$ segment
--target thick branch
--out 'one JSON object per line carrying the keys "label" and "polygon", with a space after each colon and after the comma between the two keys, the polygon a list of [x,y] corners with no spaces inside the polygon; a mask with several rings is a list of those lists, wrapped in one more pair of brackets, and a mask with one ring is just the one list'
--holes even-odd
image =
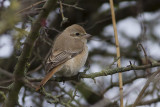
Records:
{"label": "thick branch", "polygon": [[34,22],[30,32],[25,42],[23,50],[21,55],[16,65],[14,73],[15,78],[15,82],[11,85],[10,90],[8,96],[8,97],[5,102],[4,107],[14,107],[16,104],[18,100],[18,95],[20,90],[23,85],[23,82],[21,80],[24,76],[25,66],[26,68],[27,61],[29,58],[32,51],[32,49],[34,42],[38,36],[38,33],[41,26],[41,23],[40,22],[45,19],[46,19],[46,18],[51,10],[52,10],[54,4],[56,4],[56,0],[48,0],[43,7],[43,9],[40,13],[36,21]]}

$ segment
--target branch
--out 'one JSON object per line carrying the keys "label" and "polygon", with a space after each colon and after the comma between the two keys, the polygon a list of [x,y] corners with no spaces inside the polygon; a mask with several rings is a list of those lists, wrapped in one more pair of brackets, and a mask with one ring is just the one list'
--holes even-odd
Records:
{"label": "branch", "polygon": [[8,97],[5,101],[4,107],[13,107],[17,104],[18,100],[18,95],[20,90],[23,85],[23,82],[21,81],[23,78],[25,73],[24,73],[27,63],[28,60],[30,56],[32,51],[33,45],[36,39],[39,35],[38,34],[40,27],[41,29],[41,24],[42,20],[46,19],[46,18],[51,10],[53,9],[53,5],[56,4],[56,0],[49,0],[44,4],[43,9],[38,16],[38,17],[33,24],[33,25],[29,34],[26,40],[25,41],[24,48],[23,48],[21,56],[19,58],[17,63],[15,67],[14,74],[15,80],[10,88],[9,95],[8,93]]}
{"label": "branch", "polygon": [[62,19],[61,26],[68,21],[68,18],[65,17],[63,13],[63,9],[62,2],[63,1],[59,0],[60,8],[60,13],[62,17]]}
{"label": "branch", "polygon": [[1,73],[7,76],[12,78],[13,77],[12,73],[9,72],[1,68],[0,69],[0,73]]}
{"label": "branch", "polygon": [[[160,97],[146,101],[142,101],[137,104],[137,106],[141,106],[154,104],[160,102]],[[128,105],[127,107],[132,107],[132,105]]]}
{"label": "branch", "polygon": [[[106,76],[115,74],[121,72],[126,72],[132,70],[143,70],[147,68],[151,68],[160,66],[160,61],[159,63],[155,63],[144,65],[138,66],[132,65],[125,67],[116,68],[112,69],[106,69],[99,72],[92,73],[88,74],[82,74],[81,73],[80,78],[90,78],[94,79],[95,77]],[[54,81],[61,82],[72,80],[77,80],[77,74],[76,76],[70,77],[62,77],[64,78],[60,77],[54,77],[51,79],[50,80],[50,81]],[[28,80],[32,82],[39,82],[44,78],[33,78],[27,77]]]}
{"label": "branch", "polygon": [[0,90],[3,91],[9,91],[9,88],[7,87],[0,86]]}
{"label": "branch", "polygon": [[160,66],[160,63],[153,63],[151,64],[143,65],[139,66],[131,65],[127,67],[123,67],[111,69],[101,70],[103,71],[89,74],[82,75],[82,78],[93,78],[97,77],[102,76],[112,75],[116,73],[129,71],[132,70],[143,70],[143,69],[155,67]]}
{"label": "branch", "polygon": [[[80,7],[76,6],[76,4],[72,5],[64,3],[61,4],[68,7],[70,7],[83,11],[86,10]],[[60,4],[60,2],[56,2],[59,4]]]}
{"label": "branch", "polygon": [[[52,99],[53,102],[54,100],[54,103],[58,103],[59,101],[59,97],[60,99],[61,95],[54,96],[50,93],[47,93],[43,87],[39,92],[38,90],[38,93],[43,95],[47,98]],[[26,87],[30,88],[31,90],[35,91],[36,86],[31,83],[31,82],[24,78],[23,81]]]}
{"label": "branch", "polygon": [[16,14],[18,14],[28,10],[29,9],[34,7],[42,3],[47,2],[45,0],[43,1],[39,1],[23,9],[17,12]]}
{"label": "branch", "polygon": [[146,101],[143,101],[137,104],[140,106],[145,105],[150,105],[154,103],[160,102],[160,97]]}
{"label": "branch", "polygon": [[[123,85],[127,85],[131,83],[135,80],[140,78],[144,78],[148,76],[149,75],[139,75],[141,76],[136,76],[131,78],[128,80],[123,82]],[[105,89],[102,93],[104,94],[110,89],[114,87],[118,87],[120,85],[116,82],[113,83]]]}
{"label": "branch", "polygon": [[146,83],[137,97],[133,105],[131,106],[133,107],[137,107],[135,106],[139,103],[137,102],[140,102],[145,91],[148,87],[151,81],[152,82],[155,78],[155,77],[159,72],[160,74],[160,70],[159,70],[156,72],[149,78],[148,79],[146,82]]}

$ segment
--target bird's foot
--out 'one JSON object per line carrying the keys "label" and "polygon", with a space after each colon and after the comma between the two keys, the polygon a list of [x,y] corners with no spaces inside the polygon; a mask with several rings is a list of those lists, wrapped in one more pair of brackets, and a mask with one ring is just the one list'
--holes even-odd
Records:
{"label": "bird's foot", "polygon": [[83,74],[86,74],[83,72],[78,72],[78,74],[76,76],[76,80],[79,81],[81,80],[79,79],[81,79]]}

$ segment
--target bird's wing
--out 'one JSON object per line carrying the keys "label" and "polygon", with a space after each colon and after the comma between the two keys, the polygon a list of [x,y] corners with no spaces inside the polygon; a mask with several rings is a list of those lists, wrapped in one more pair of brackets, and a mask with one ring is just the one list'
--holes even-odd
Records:
{"label": "bird's wing", "polygon": [[57,66],[63,63],[64,63],[75,56],[83,51],[83,49],[78,49],[74,51],[60,51],[52,52],[46,63],[46,71],[47,73]]}
{"label": "bird's wing", "polygon": [[47,75],[45,76],[39,85],[39,86],[36,87],[36,91],[38,91],[41,87],[42,86],[54,75],[57,71],[58,70],[62,67],[61,66],[60,64],[64,63],[68,60],[72,58],[83,51],[84,50],[78,49],[74,51],[60,51],[52,52],[49,58],[48,59],[47,63],[46,64]]}

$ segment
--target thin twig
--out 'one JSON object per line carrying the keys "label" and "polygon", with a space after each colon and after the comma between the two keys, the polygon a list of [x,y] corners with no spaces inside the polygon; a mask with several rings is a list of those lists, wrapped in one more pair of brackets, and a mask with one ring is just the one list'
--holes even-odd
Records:
{"label": "thin twig", "polygon": [[7,79],[7,80],[0,81],[0,85],[3,85],[8,84],[13,82],[14,80],[12,77],[11,79]]}
{"label": "thin twig", "polygon": [[[51,93],[46,92],[44,88],[42,86],[42,89],[40,91],[41,94],[45,95],[46,98],[51,98],[53,100],[52,103],[57,103],[59,102],[60,103],[59,99],[62,95],[53,96]],[[54,101],[55,102],[53,102],[53,101]]]}
{"label": "thin twig", "polygon": [[5,91],[9,91],[9,88],[7,87],[0,86],[0,90]]}
{"label": "thin twig", "polygon": [[160,70],[159,70],[153,74],[146,82],[146,83],[141,91],[135,101],[133,105],[132,106],[132,107],[136,107],[136,105],[140,102],[143,95],[143,94],[147,88],[150,83],[151,82],[155,79],[153,79],[159,72],[160,74]]}
{"label": "thin twig", "polygon": [[[144,105],[147,105],[148,106],[152,104],[158,103],[160,101],[160,97],[156,98],[146,101],[143,101],[138,103],[137,106],[141,106],[142,107],[143,106],[144,107]],[[126,107],[131,107],[133,105],[129,105]]]}
{"label": "thin twig", "polygon": [[[83,11],[86,10],[80,7],[75,6],[77,5],[72,5],[64,3],[61,4],[68,7],[70,7]],[[60,2],[58,2],[56,3],[60,4]]]}
{"label": "thin twig", "polygon": [[42,64],[41,64],[37,67],[34,69],[30,71],[28,71],[27,75],[32,74],[30,73],[36,72],[42,68],[43,68],[45,63],[46,63],[46,61],[48,58],[52,50],[51,48],[43,60]]}
{"label": "thin twig", "polygon": [[[130,79],[123,82],[123,85],[127,85],[131,83],[137,79],[142,78],[144,78],[148,76],[146,75],[139,75],[141,76],[137,76],[130,78]],[[111,85],[106,88],[102,93],[103,94],[104,94],[110,89],[114,87],[118,87],[120,85],[116,82],[112,83],[114,82],[111,82]]]}
{"label": "thin twig", "polygon": [[95,22],[96,23],[92,24],[93,25],[86,29],[87,30],[91,30],[92,29],[99,24],[103,23],[110,20],[110,18],[109,16],[106,20],[106,18]]}
{"label": "thin twig", "polygon": [[120,57],[118,58],[114,58],[114,61],[106,68],[108,69],[112,67],[115,63],[116,62],[120,59]]}
{"label": "thin twig", "polygon": [[[117,57],[118,59],[120,56],[120,51],[118,37],[116,25],[115,15],[114,11],[114,7],[113,0],[110,0],[110,4],[112,17],[112,21],[114,30],[115,38],[116,45]],[[123,107],[123,84],[122,75],[123,74],[119,73],[119,82],[120,96],[120,107]],[[121,67],[121,62],[119,58],[118,61],[118,67]]]}
{"label": "thin twig", "polygon": [[13,77],[13,74],[1,68],[0,69],[0,73],[1,73],[9,77]]}
{"label": "thin twig", "polygon": [[16,14],[19,14],[31,8],[33,8],[33,7],[45,2],[47,1],[45,0],[41,1],[39,1],[23,9],[17,12]]}
{"label": "thin twig", "polygon": [[[143,63],[148,64],[149,64],[149,62],[147,54],[142,44],[140,43],[137,44],[137,45],[140,50],[141,47],[144,53],[145,58],[145,62]],[[150,73],[150,70],[149,69],[145,70],[149,73]]]}
{"label": "thin twig", "polygon": [[60,7],[60,11],[62,18],[61,26],[68,21],[68,18],[64,17],[63,10],[62,2],[63,1],[59,0]]}
{"label": "thin twig", "polygon": [[30,73],[36,72],[42,68],[43,66],[41,63],[39,66],[32,70],[28,72],[27,71],[27,75],[32,74]]}
{"label": "thin twig", "polygon": [[[36,91],[41,94],[43,94],[46,98],[50,98],[55,101],[54,102],[54,103],[58,103],[59,101],[59,99],[62,95],[53,96],[51,93],[47,93],[43,87],[42,87],[40,91]],[[31,89],[31,90],[35,90],[36,86],[29,81],[25,78],[22,80],[24,82],[25,86]]]}
{"label": "thin twig", "polygon": [[[143,50],[146,61],[146,64],[148,64],[148,57],[146,52],[142,44],[140,43],[138,43],[137,46],[142,48],[142,50]],[[139,49],[140,49],[140,48],[139,47]]]}
{"label": "thin twig", "polygon": [[154,103],[158,103],[160,101],[160,97],[156,98],[146,101],[143,101],[137,104],[140,106],[148,105],[146,106],[148,106]]}

